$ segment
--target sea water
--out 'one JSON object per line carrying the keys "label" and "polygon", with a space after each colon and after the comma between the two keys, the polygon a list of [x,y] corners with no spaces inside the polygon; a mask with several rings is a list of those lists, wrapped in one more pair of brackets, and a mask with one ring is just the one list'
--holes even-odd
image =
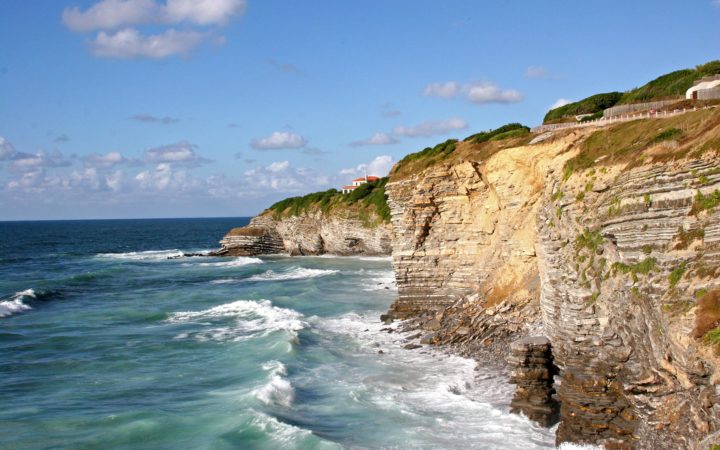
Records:
{"label": "sea water", "polygon": [[513,389],[504,375],[470,360],[428,348],[405,350],[407,334],[385,332],[379,318],[397,294],[389,258],[268,256],[223,258],[181,257],[184,253],[210,251],[229,228],[246,224],[248,219],[203,219],[31,222],[0,222],[0,449],[295,449],[378,448],[516,449],[553,448],[554,433],[508,411]]}

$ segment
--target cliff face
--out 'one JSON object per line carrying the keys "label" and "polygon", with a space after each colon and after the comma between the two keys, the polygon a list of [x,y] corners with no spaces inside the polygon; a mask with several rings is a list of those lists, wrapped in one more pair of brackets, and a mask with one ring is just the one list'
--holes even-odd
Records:
{"label": "cliff face", "polygon": [[[390,312],[396,317],[422,317],[419,325],[432,332],[425,342],[471,344],[482,347],[540,333],[551,339],[554,362],[560,371],[554,386],[561,404],[558,442],[571,441],[593,442],[630,448],[692,448],[705,436],[720,430],[720,390],[718,386],[718,361],[711,348],[692,337],[699,296],[720,287],[720,209],[704,208],[715,189],[720,189],[718,113],[703,113],[682,119],[688,135],[683,141],[655,142],[651,139],[631,157],[595,155],[590,163],[568,170],[568,161],[577,158],[593,131],[576,131],[550,142],[501,150],[479,159],[470,152],[445,164],[435,164],[417,175],[387,184],[395,238],[392,250],[399,295]],[[603,148],[619,146],[611,129]],[[641,125],[656,130],[662,121],[644,121]],[[640,125],[630,124],[618,128],[617,135]]]}
{"label": "cliff face", "polygon": [[340,255],[390,255],[392,230],[388,223],[369,226],[358,216],[349,212],[326,215],[317,209],[301,215],[275,218],[271,213],[262,214],[252,219],[248,226],[231,230],[220,242],[222,246],[221,253],[233,256],[242,256],[279,253],[287,253],[291,255],[316,255],[328,253]]}

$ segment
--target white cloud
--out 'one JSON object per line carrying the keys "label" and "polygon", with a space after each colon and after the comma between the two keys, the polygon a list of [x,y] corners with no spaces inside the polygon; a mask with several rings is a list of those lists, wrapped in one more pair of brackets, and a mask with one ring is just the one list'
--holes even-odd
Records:
{"label": "white cloud", "polygon": [[501,89],[495,84],[488,82],[480,82],[482,83],[469,84],[464,87],[468,100],[474,103],[482,104],[491,103],[512,103],[521,101],[524,97],[519,91],[511,89],[505,90]]}
{"label": "white cloud", "polygon": [[118,152],[109,152],[105,154],[92,153],[84,158],[84,162],[87,167],[99,167],[103,168],[112,167],[119,164],[125,163],[127,160],[123,155]]}
{"label": "white cloud", "polygon": [[360,164],[353,168],[342,169],[339,175],[361,176],[365,175],[383,177],[388,174],[394,163],[393,158],[389,155],[380,155],[373,159],[370,163],[364,164]]}
{"label": "white cloud", "polygon": [[140,188],[144,190],[157,190],[161,191],[166,190],[171,187],[178,188],[185,181],[187,174],[185,170],[174,171],[171,165],[167,163],[161,163],[156,166],[154,170],[147,170],[139,173],[134,177]]}
{"label": "white cloud", "polygon": [[427,137],[446,134],[452,131],[457,130],[465,129],[468,127],[468,123],[464,119],[458,118],[452,118],[448,119],[435,121],[427,121],[417,125],[408,127],[403,126],[395,127],[393,130],[394,134],[402,136],[413,137]]}
{"label": "white cloud", "polygon": [[560,98],[553,103],[550,108],[552,110],[566,105],[572,103],[572,101],[567,99],[561,98]]}
{"label": "white cloud", "polygon": [[159,4],[154,0],[102,0],[84,11],[77,7],[70,7],[65,9],[62,14],[63,23],[70,29],[77,32],[87,32],[97,30],[113,30],[128,26],[154,24],[174,24],[184,22],[205,26],[212,25],[225,25],[232,17],[243,13],[246,6],[246,0],[169,0],[164,4]]}
{"label": "white cloud", "polygon": [[296,193],[305,192],[328,186],[330,181],[328,177],[314,173],[308,169],[302,168],[295,168],[290,165],[288,161],[283,161],[279,162],[274,162],[270,165],[249,170],[244,173],[245,178],[243,181],[244,190],[243,195],[250,196],[256,195],[268,190],[279,192]]}
{"label": "white cloud", "polygon": [[210,161],[196,154],[195,149],[197,146],[186,141],[182,141],[177,143],[162,146],[145,150],[145,160],[152,163],[165,163],[174,164],[197,165],[209,162]]}
{"label": "white cloud", "polygon": [[15,154],[15,150],[12,144],[5,139],[4,137],[0,136],[0,161],[5,160],[11,158]]}
{"label": "white cloud", "polygon": [[50,153],[43,151],[36,153],[15,152],[10,158],[10,168],[16,172],[29,172],[34,171],[39,168],[58,167],[70,166],[70,162],[59,152]]}
{"label": "white cloud", "polygon": [[458,94],[461,90],[461,86],[458,82],[454,81],[451,81],[443,83],[438,82],[432,83],[426,86],[423,91],[423,96],[437,96],[445,98],[451,98]]}
{"label": "white cloud", "polygon": [[260,150],[273,150],[288,149],[301,148],[306,146],[308,142],[304,137],[298,134],[287,131],[283,132],[275,131],[270,136],[263,138],[252,140],[250,144],[253,149]]}
{"label": "white cloud", "polygon": [[444,98],[454,98],[461,93],[469,101],[477,104],[496,103],[509,103],[518,102],[523,99],[523,95],[519,91],[512,89],[502,89],[492,82],[480,82],[460,84],[458,81],[449,81],[444,83],[435,82],[426,86],[423,91],[423,96],[436,96]]}
{"label": "white cloud", "polygon": [[274,172],[280,172],[285,170],[290,167],[289,166],[289,161],[285,160],[285,161],[271,163],[267,168],[269,171]]}
{"label": "white cloud", "polygon": [[364,146],[387,145],[397,144],[399,141],[393,137],[386,133],[376,133],[371,137],[367,139],[352,142],[350,145],[354,147]]}
{"label": "white cloud", "polygon": [[179,54],[187,54],[203,42],[208,35],[197,31],[177,31],[171,28],[160,34],[152,35],[143,35],[135,29],[128,28],[118,31],[114,34],[109,34],[103,31],[100,32],[92,43],[92,53],[97,57],[126,59],[137,58],[146,58],[157,59]]}

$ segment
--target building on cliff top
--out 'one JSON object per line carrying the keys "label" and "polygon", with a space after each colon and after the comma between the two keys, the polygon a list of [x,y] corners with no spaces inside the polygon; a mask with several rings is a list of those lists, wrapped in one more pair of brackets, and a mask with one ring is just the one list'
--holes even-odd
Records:
{"label": "building on cliff top", "polygon": [[720,75],[703,77],[696,81],[693,86],[686,91],[686,99],[698,100],[713,99],[720,98]]}
{"label": "building on cliff top", "polygon": [[348,194],[361,185],[366,183],[378,181],[380,177],[372,176],[366,176],[364,177],[357,178],[352,181],[350,185],[343,186],[341,190],[343,194]]}

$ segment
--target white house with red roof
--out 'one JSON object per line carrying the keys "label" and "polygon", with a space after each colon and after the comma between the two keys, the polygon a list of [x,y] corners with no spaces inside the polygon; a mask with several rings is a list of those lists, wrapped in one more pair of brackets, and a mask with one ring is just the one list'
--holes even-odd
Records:
{"label": "white house with red roof", "polygon": [[364,177],[357,178],[352,181],[350,185],[343,186],[341,190],[343,194],[347,194],[351,193],[358,187],[366,183],[378,181],[381,178],[374,176],[366,176]]}

